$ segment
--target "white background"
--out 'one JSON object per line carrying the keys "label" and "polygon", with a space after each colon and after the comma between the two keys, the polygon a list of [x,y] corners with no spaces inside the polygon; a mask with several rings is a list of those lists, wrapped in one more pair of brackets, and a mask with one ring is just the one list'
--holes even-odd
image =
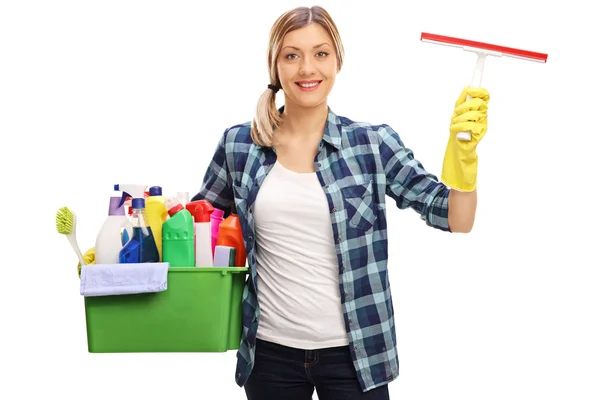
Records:
{"label": "white background", "polygon": [[[548,53],[547,65],[504,57],[488,59],[482,82],[491,93],[488,134],[480,144],[479,203],[476,224],[471,234],[448,234],[428,228],[412,210],[400,211],[389,201],[390,271],[397,324],[400,376],[390,387],[391,399],[539,399],[600,399],[600,275],[596,249],[598,242],[598,92],[597,15],[582,1],[559,2],[531,1],[448,2],[444,1],[400,2],[374,1],[321,1],[339,26],[348,57],[328,102],[336,113],[358,120],[391,125],[429,171],[440,174],[452,108],[461,88],[469,82],[476,55],[456,49],[419,42],[422,31]],[[266,53],[269,28],[282,11],[305,4],[296,1],[224,2],[95,1],[6,1],[0,8],[0,113],[2,198],[1,359],[3,374],[0,397],[13,400],[47,396],[86,399],[244,399],[244,391],[234,383],[235,351],[219,354],[88,354],[85,319],[76,270],[77,260],[65,237],[55,231],[56,209],[66,205],[78,214],[77,238],[83,251],[91,246],[106,214],[114,183],[161,184],[167,197],[183,190],[195,195],[219,137],[227,127],[251,119],[256,101],[267,85]]]}

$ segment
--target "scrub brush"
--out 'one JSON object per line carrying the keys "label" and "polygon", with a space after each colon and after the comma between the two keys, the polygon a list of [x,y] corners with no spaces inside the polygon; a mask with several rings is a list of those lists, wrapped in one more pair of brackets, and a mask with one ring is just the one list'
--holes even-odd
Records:
{"label": "scrub brush", "polygon": [[80,250],[76,240],[76,214],[71,211],[68,207],[62,207],[57,211],[56,218],[56,226],[58,233],[65,235],[69,241],[72,247],[79,259],[81,266],[86,265],[85,261]]}

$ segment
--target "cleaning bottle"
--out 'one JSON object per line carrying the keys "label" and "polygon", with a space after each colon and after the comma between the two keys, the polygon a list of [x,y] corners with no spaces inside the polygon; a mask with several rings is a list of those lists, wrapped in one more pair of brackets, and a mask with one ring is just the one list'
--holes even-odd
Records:
{"label": "cleaning bottle", "polygon": [[96,264],[115,264],[119,263],[119,254],[125,243],[122,242],[122,235],[126,235],[131,238],[133,228],[129,218],[125,213],[124,205],[120,203],[121,197],[110,197],[108,215],[96,237],[95,246],[95,260]]}
{"label": "cleaning bottle", "polygon": [[[191,201],[185,204],[183,202],[182,204],[190,213],[194,219],[194,223],[196,223],[195,212],[196,207],[200,204],[201,200],[194,200],[196,201]],[[196,225],[194,225],[194,249],[196,249],[196,239],[197,238],[196,231]],[[181,200],[177,199],[181,202]]]}
{"label": "cleaning bottle", "polygon": [[210,216],[211,222],[211,250],[214,259],[215,252],[215,248],[218,236],[219,228],[220,223],[223,221],[224,211],[215,207],[213,211]]}
{"label": "cleaning bottle", "polygon": [[195,243],[195,266],[200,267],[213,267],[213,254],[211,248],[211,225],[210,214],[214,211],[214,207],[206,200],[197,200],[194,209],[193,215],[194,221]]}
{"label": "cleaning bottle", "polygon": [[149,195],[146,200],[146,212],[148,223],[152,230],[158,250],[160,262],[162,260],[162,227],[167,218],[168,214],[165,204],[167,199],[162,194],[162,188],[159,186],[153,186],[149,188]]}
{"label": "cleaning bottle", "polygon": [[177,192],[176,197],[178,201],[183,205],[181,206],[186,206],[190,201],[190,199],[189,192],[185,191],[181,191],[183,192]]}
{"label": "cleaning bottle", "polygon": [[[181,201],[178,196],[178,199],[182,205],[183,206],[189,211],[193,218],[194,218],[195,209],[198,204],[198,201],[194,201],[185,203],[181,202]],[[196,228],[194,224],[194,249],[196,249]]]}
{"label": "cleaning bottle", "polygon": [[133,227],[132,234],[129,240],[121,250],[119,254],[119,259],[120,263],[134,263],[159,262],[159,255],[158,251],[151,227],[149,227],[145,210],[144,185],[132,184],[122,184],[120,185],[115,185],[115,190],[119,190],[123,191],[123,196],[120,203],[121,206],[128,195],[132,198],[132,225]]}
{"label": "cleaning bottle", "polygon": [[195,263],[194,256],[194,222],[191,214],[174,196],[167,200],[165,204],[168,211],[169,217],[163,224],[162,229],[162,256],[163,262],[169,262],[170,267],[193,267]]}
{"label": "cleaning bottle", "polygon": [[[127,217],[131,224],[132,218],[132,211],[133,211],[131,207],[131,197],[127,196],[122,206],[123,206],[126,211],[126,213]],[[124,230],[122,233],[121,238],[122,246],[124,246],[129,240],[131,235],[126,231],[128,230]]]}
{"label": "cleaning bottle", "polygon": [[235,267],[245,267],[246,263],[246,254],[243,236],[239,219],[239,217],[236,212],[235,202],[232,202],[231,209],[231,213],[219,226],[219,231],[216,246],[228,246],[236,249]]}

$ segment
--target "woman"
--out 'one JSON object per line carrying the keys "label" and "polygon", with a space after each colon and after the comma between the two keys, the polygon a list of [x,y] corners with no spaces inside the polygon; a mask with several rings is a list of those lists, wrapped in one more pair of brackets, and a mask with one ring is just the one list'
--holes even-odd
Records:
{"label": "woman", "polygon": [[[206,199],[218,208],[228,211],[233,203],[239,216],[244,236],[250,272],[243,296],[243,329],[237,364],[236,382],[244,387],[249,400],[311,399],[316,389],[319,399],[389,399],[387,384],[399,375],[394,320],[387,269],[388,242],[384,198],[387,193],[401,209],[412,207],[431,227],[452,232],[468,232],[473,224],[476,205],[475,189],[477,166],[475,147],[487,130],[487,90],[465,88],[456,103],[442,173],[443,184],[425,170],[391,127],[357,122],[335,114],[328,106],[327,99],[343,63],[344,50],[336,26],[326,11],[320,7],[301,8],[285,12],[271,29],[268,57],[270,83],[259,100],[255,120],[228,128],[220,140],[199,192],[192,200]],[[458,131],[472,132],[472,141],[459,141],[454,137]],[[275,100],[278,91],[284,91],[285,105],[277,110]]]}

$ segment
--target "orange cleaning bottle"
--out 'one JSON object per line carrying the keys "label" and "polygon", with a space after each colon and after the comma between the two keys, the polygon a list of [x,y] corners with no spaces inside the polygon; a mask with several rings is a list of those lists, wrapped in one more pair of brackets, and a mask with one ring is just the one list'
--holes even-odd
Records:
{"label": "orange cleaning bottle", "polygon": [[219,230],[216,245],[221,246],[229,246],[236,249],[235,263],[235,267],[246,267],[246,254],[243,235],[239,218],[236,212],[235,202],[232,202],[231,209],[231,214],[219,224]]}

